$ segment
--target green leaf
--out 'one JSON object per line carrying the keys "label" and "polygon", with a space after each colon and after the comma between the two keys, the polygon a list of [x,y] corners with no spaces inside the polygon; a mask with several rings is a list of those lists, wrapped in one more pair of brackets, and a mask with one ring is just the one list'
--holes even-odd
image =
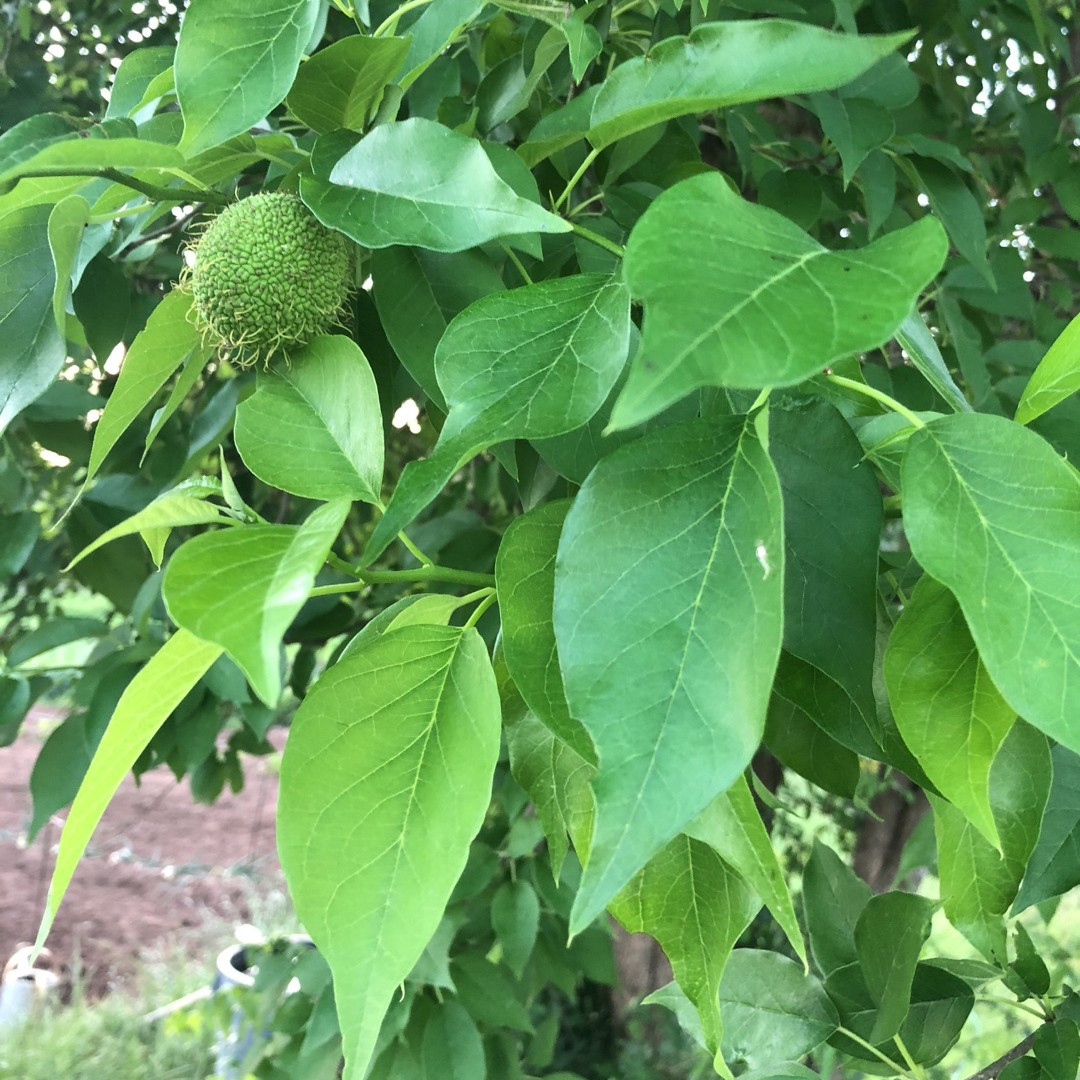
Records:
{"label": "green leaf", "polygon": [[859,919],[871,896],[871,890],[840,858],[833,850],[816,840],[804,872],[802,898],[808,937],[815,962],[823,975],[828,976],[846,966],[858,962],[855,940],[855,930]]}
{"label": "green leaf", "polygon": [[474,629],[414,626],[386,633],[328,670],[310,691],[298,710],[282,762],[278,823],[279,854],[300,919],[331,966],[347,1062],[345,1080],[365,1075],[388,1004],[431,940],[488,807],[491,779],[499,749],[499,695],[484,644]]}
{"label": "green leaf", "polygon": [[85,483],[92,480],[111,449],[179,366],[194,353],[203,351],[199,334],[191,319],[191,296],[176,289],[166,295],[154,310],[144,328],[135,338],[125,357],[119,376],[96,427]]}
{"label": "green leaf", "polygon": [[723,1063],[720,1053],[723,1026],[717,996],[724,969],[734,945],[761,906],[751,891],[709,846],[682,834],[664,846],[612,902],[611,912],[629,933],[648,932],[658,941],[671,964],[677,983],[700,1014],[707,1048],[715,1055],[718,1066]]}
{"label": "green leaf", "polygon": [[150,426],[144,439],[144,449],[140,464],[145,460],[145,456],[167,422],[172,417],[203,374],[205,354],[202,350],[195,350],[188,354],[171,388],[165,403],[154,412]]}
{"label": "green leaf", "polygon": [[954,246],[978,271],[992,289],[996,288],[994,276],[987,258],[987,234],[983,208],[966,184],[949,166],[928,158],[919,158],[916,165],[917,174],[928,196],[932,210],[945,227]]}
{"label": "green leaf", "polygon": [[859,167],[871,152],[889,141],[895,131],[893,116],[888,110],[875,102],[860,98],[849,98],[832,94],[816,94],[811,99],[812,105],[821,123],[823,132],[836,148],[842,162],[844,188],[848,186]]}
{"label": "green leaf", "polygon": [[98,138],[94,139],[65,139],[44,148],[35,155],[0,173],[0,189],[6,189],[24,175],[49,169],[60,168],[91,170],[106,168],[123,169],[144,169],[172,171],[183,167],[185,158],[175,146],[134,138]]}
{"label": "green leaf", "polygon": [[487,1074],[483,1044],[475,1022],[462,1004],[451,998],[434,1010],[424,1029],[421,1046],[421,1055],[425,1077],[439,1077],[448,1080],[486,1080]]}
{"label": "green leaf", "polygon": [[999,854],[957,809],[932,795],[942,901],[947,918],[986,958],[1003,969],[1008,962],[1003,917],[1015,897],[1037,839],[1050,788],[1052,764],[1046,737],[1024,722],[1018,720],[1001,748],[991,771],[990,797],[1002,850]]}
{"label": "green leaf", "polygon": [[1024,390],[1016,411],[1015,418],[1018,423],[1027,424],[1058,404],[1080,391],[1080,315],[1077,315],[1060,334],[1043,357]]}
{"label": "green leaf", "polygon": [[1050,972],[1027,931],[1021,923],[1015,923],[1013,938],[1015,951],[1015,960],[1010,964],[1004,983],[1021,1001],[1031,995],[1046,995],[1051,987]]}
{"label": "green leaf", "polygon": [[288,108],[299,119],[317,133],[345,129],[362,130],[386,87],[401,68],[409,47],[409,38],[385,37],[376,38],[354,34],[336,42],[321,50],[301,65],[287,99]]}
{"label": "green leaf", "polygon": [[849,799],[854,798],[861,774],[859,754],[833,739],[809,714],[802,703],[787,694],[781,682],[787,658],[783,653],[768,710],[764,741],[769,750],[781,763],[825,790]]}
{"label": "green leaf", "polygon": [[1080,756],[1059,744],[1052,747],[1053,779],[1037,843],[1027,865],[1024,878],[1013,908],[1013,914],[1053,897],[1065,894],[1080,883]]}
{"label": "green leaf", "polygon": [[587,478],[566,519],[559,546],[555,593],[555,627],[570,712],[591,735],[600,764],[594,786],[598,810],[591,851],[571,918],[571,932],[585,928],[643,864],[738,778],[759,745],[781,637],[783,560],[781,495],[775,472],[747,417],[695,421],[660,429],[604,458]]}
{"label": "green leaf", "polygon": [[141,668],[122,695],[96,751],[66,820],[48,893],[46,908],[37,937],[36,948],[43,946],[73,874],[106,807],[126,775],[164,721],[221,654],[221,647],[200,640],[181,629]]}
{"label": "green leaf", "polygon": [[128,117],[137,111],[143,103],[145,95],[154,80],[171,68],[175,51],[172,46],[151,46],[137,49],[124,57],[109,89],[109,101],[105,114],[106,118]]}
{"label": "green leaf", "polygon": [[109,633],[108,623],[96,619],[65,616],[51,619],[36,629],[18,639],[7,652],[7,664],[14,668],[39,655],[62,645],[92,637],[100,637]]}
{"label": "green leaf", "polygon": [[31,704],[31,692],[29,680],[16,675],[8,675],[0,678],[0,749],[10,746],[18,736],[19,730]]}
{"label": "green leaf", "polygon": [[673,1013],[677,1019],[682,1030],[698,1045],[704,1049],[706,1044],[700,1016],[695,1007],[676,982],[672,981],[654,991],[642,999],[641,1005],[662,1005]]}
{"label": "green leaf", "polygon": [[533,887],[527,881],[519,880],[502,884],[491,899],[491,914],[492,926],[502,950],[503,959],[509,968],[520,978],[533,950],[539,926],[540,912],[539,900]]}
{"label": "green leaf", "polygon": [[56,281],[53,258],[49,243],[48,224],[52,207],[46,205],[14,210],[0,218],[0,249],[4,254],[0,266],[0,316],[4,345],[0,360],[0,434],[14,418],[46,390],[59,373],[65,359],[65,341],[57,327],[53,306]]}
{"label": "green leaf", "polygon": [[1033,1049],[1034,1055],[1042,1067],[1047,1080],[1072,1080],[1080,1071],[1080,1029],[1074,1020],[1062,1017],[1051,1023],[1044,1024],[1036,1033]]}
{"label": "green leaf", "polygon": [[402,529],[424,509],[464,462],[490,445],[516,438],[548,438],[584,424],[602,405],[624,366],[630,323],[629,298],[624,285],[604,275],[575,275],[484,297],[454,319],[440,340],[435,360],[436,373],[450,409],[436,446],[425,460],[408,464],[365,550],[365,561],[375,559]]}
{"label": "green leaf", "polygon": [[778,473],[784,497],[785,560],[784,583],[784,648],[834,681],[850,697],[872,732],[877,717],[872,684],[873,679],[879,544],[883,519],[882,501],[878,482],[853,431],[834,406],[820,400],[769,410],[769,453]]}
{"label": "green leaf", "polygon": [[777,1066],[802,1059],[833,1034],[839,1022],[836,1010],[816,976],[804,973],[795,962],[775,952],[741,947],[732,953],[719,988],[719,1004],[724,1026],[723,1041],[724,1056],[729,1064],[743,1063],[749,1070]]}
{"label": "green leaf", "polygon": [[568,102],[543,116],[530,133],[528,141],[518,148],[519,157],[531,168],[548,157],[586,137],[592,108],[604,84],[597,83],[587,88]]}
{"label": "green leaf", "polygon": [[603,51],[603,42],[598,30],[586,20],[603,6],[603,0],[592,0],[575,10],[558,25],[569,46],[573,81],[579,84],[589,66]]}
{"label": "green leaf", "polygon": [[930,933],[930,922],[935,906],[933,901],[913,894],[894,891],[871,897],[861,911],[854,930],[856,952],[871,996],[879,1010],[871,1031],[870,1041],[876,1044],[892,1037],[899,1031],[908,1011],[912,985],[920,952]]}
{"label": "green leaf", "polygon": [[80,137],[85,125],[74,118],[57,113],[43,113],[31,116],[7,128],[0,137],[0,170],[6,172],[21,162],[28,160],[44,148],[64,139],[72,139]]}
{"label": "green leaf", "polygon": [[842,357],[881,345],[894,335],[922,290],[942,266],[948,245],[941,227],[930,217],[882,237],[860,250],[830,252],[783,215],[742,199],[719,174],[709,173],[685,180],[659,195],[636,224],[627,244],[624,273],[632,294],[645,302],[643,345],[612,415],[612,427],[624,428],[646,419],[698,387],[717,385],[745,388],[791,385],[803,381]]}
{"label": "green leaf", "polygon": [[0,514],[0,582],[13,576],[23,568],[32,553],[41,533],[40,521],[37,514],[29,509],[12,514]]}
{"label": "green leaf", "polygon": [[483,296],[505,289],[501,278],[488,258],[478,250],[447,254],[416,248],[394,246],[374,251],[371,256],[371,270],[374,286],[373,293],[381,324],[391,345],[406,369],[432,401],[445,413],[445,403],[435,374],[435,357],[438,344],[453,318]]}
{"label": "green leaf", "polygon": [[455,958],[451,970],[458,997],[472,1015],[482,1022],[493,1027],[506,1027],[526,1033],[533,1031],[528,1011],[521,1002],[519,986],[504,968],[488,960],[478,952],[463,952]]}
{"label": "green leaf", "polygon": [[926,574],[917,585],[889,639],[884,668],[894,719],[906,743],[942,795],[956,806],[995,848],[999,841],[989,797],[989,781],[992,762],[1017,717],[1014,710],[1000,697],[980,659],[958,603],[946,588]]}
{"label": "green leaf", "polygon": [[[939,1061],[956,1042],[974,1003],[974,993],[964,981],[945,970],[926,963],[919,963],[915,971],[908,1014],[898,1034],[916,1064],[931,1065]],[[866,1041],[870,1039],[878,1011],[864,980],[864,970],[857,964],[852,964],[830,975],[825,985],[840,1014],[841,1023]],[[881,1058],[872,1054],[862,1045],[837,1031],[828,1041],[860,1062],[873,1062],[864,1072],[875,1073],[881,1069]],[[876,1047],[879,1053],[895,1061],[897,1074],[905,1072],[907,1067],[895,1043],[890,1039]]]}
{"label": "green leaf", "polygon": [[217,642],[242,669],[258,696],[268,705],[275,706],[281,689],[281,640],[305,601],[349,510],[349,500],[339,500],[317,508],[301,526],[255,525],[203,534],[188,541],[173,554],[166,569],[161,590],[171,617],[179,624],[205,640]]}
{"label": "green leaf", "polygon": [[545,504],[514,520],[502,538],[496,563],[496,574],[502,630],[503,653],[508,670],[523,699],[535,715],[587,762],[595,764],[596,755],[588,733],[570,714],[567,706],[552,617],[555,585],[555,566],[560,534],[570,503],[568,499]]}
{"label": "green leaf", "polygon": [[505,728],[512,775],[529,795],[545,833],[553,876],[558,882],[568,849],[567,834],[574,838],[575,846],[582,860],[586,858],[593,825],[594,803],[589,783],[593,775],[593,768],[532,714],[527,712],[523,716],[507,721]]}
{"label": "green leaf", "polygon": [[317,25],[320,0],[192,0],[184,16],[175,59],[176,90],[184,120],[184,134],[180,148],[189,157],[249,130],[284,100],[294,81],[303,54]]}
{"label": "green leaf", "polygon": [[452,41],[456,39],[463,28],[475,19],[485,5],[485,0],[434,0],[422,10],[416,21],[408,25],[407,31],[411,38],[409,49],[403,66],[405,73],[399,80],[400,85],[407,90],[432,61],[442,53]]}
{"label": "green leaf", "polygon": [[717,797],[686,829],[687,835],[711,846],[730,868],[736,871],[764,902],[805,966],[807,962],[806,946],[797,920],[788,886],[768,833],[759,814],[745,779],[741,777],[727,791]]}
{"label": "green leaf", "polygon": [[329,183],[311,175],[301,178],[301,193],[306,204],[325,225],[338,229],[366,248],[380,248],[400,244],[448,252],[460,251],[505,236],[533,233],[560,233],[570,231],[569,223],[518,195],[500,178],[479,143],[433,121],[418,117],[399,122],[379,125],[336,162]]}
{"label": "green leaf", "polygon": [[984,414],[957,415],[930,422],[910,438],[902,469],[905,529],[914,555],[926,571],[956,594],[983,662],[1000,693],[1022,717],[1074,750],[1080,750],[1080,576],[1080,477],[1039,435],[1003,418]]}
{"label": "green leaf", "polygon": [[383,438],[380,405],[374,377],[365,355],[352,339],[339,334],[319,337],[290,357],[289,365],[260,374],[257,391],[238,406],[234,434],[237,450],[250,471],[270,486],[307,498],[327,501],[341,497],[380,505],[383,473]]}
{"label": "green leaf", "polygon": [[687,37],[671,37],[653,46],[644,57],[635,58],[616,67],[604,82],[593,107],[588,137],[594,147],[604,147],[632,133],[677,116],[710,112],[740,103],[833,89],[848,83],[911,37],[910,32],[884,36],[856,36],[836,33],[805,23],[776,18],[701,24]]}
{"label": "green leaf", "polygon": [[83,239],[84,231],[89,221],[90,209],[89,203],[80,195],[70,195],[59,201],[53,208],[48,220],[48,237],[53,260],[55,277],[53,299],[53,314],[58,328],[63,332],[66,324],[66,307],[71,294],[71,283],[72,273]]}
{"label": "green leaf", "polygon": [[896,339],[910,358],[912,363],[930,384],[955,412],[971,412],[971,406],[953,379],[946,366],[937,344],[918,311],[913,311],[901,324],[896,333]]}
{"label": "green leaf", "polygon": [[182,488],[163,493],[141,510],[113,528],[107,530],[79,552],[65,568],[65,573],[102,546],[118,538],[139,533],[143,534],[156,565],[161,566],[164,545],[172,528],[204,524],[236,524],[235,519],[227,515],[218,507],[205,501],[198,494],[189,494]]}

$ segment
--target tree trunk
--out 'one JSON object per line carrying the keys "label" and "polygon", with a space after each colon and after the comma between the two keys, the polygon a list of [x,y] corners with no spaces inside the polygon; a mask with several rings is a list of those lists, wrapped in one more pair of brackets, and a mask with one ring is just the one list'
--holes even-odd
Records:
{"label": "tree trunk", "polygon": [[871,803],[871,809],[877,818],[868,815],[857,836],[853,864],[855,872],[877,893],[887,891],[894,882],[904,846],[916,826],[929,809],[929,804],[921,789],[905,776],[896,776],[895,782],[875,796]]}

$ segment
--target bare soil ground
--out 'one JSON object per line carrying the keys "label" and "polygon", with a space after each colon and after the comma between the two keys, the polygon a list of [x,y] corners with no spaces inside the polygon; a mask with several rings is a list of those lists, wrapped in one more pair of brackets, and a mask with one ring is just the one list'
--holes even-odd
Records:
{"label": "bare soil ground", "polygon": [[[245,898],[251,894],[251,879],[277,880],[278,870],[273,834],[278,779],[266,759],[245,759],[245,788],[235,796],[227,789],[214,806],[196,805],[186,784],[179,784],[164,768],[145,775],[138,787],[129,776],[108,808],[62,904],[48,942],[56,967],[70,973],[78,971],[92,997],[121,984],[135,968],[139,950],[182,936],[212,912],[241,923],[247,916]],[[33,941],[42,912],[64,815],[57,815],[29,847],[24,834],[30,819],[29,778],[49,717],[38,712],[27,719],[17,742],[0,751],[0,967],[20,944]]]}

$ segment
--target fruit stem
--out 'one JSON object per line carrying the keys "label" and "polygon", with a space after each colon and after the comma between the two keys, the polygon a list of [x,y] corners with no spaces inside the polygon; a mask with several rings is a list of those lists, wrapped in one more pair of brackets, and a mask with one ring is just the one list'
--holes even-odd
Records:
{"label": "fruit stem", "polygon": [[586,240],[606,250],[620,258],[624,257],[626,248],[603,236],[576,223],[570,222],[572,230]]}
{"label": "fruit stem", "polygon": [[231,204],[233,200],[229,195],[211,190],[184,187],[168,188],[147,183],[114,168],[104,167],[95,169],[55,167],[20,173],[17,179],[32,178],[76,177],[101,178],[126,186],[158,202],[201,202],[225,206]]}
{"label": "fruit stem", "polygon": [[925,428],[925,422],[913,412],[887,394],[868,385],[848,378],[830,373],[825,376],[827,380],[839,386],[852,390],[877,401],[906,419],[913,426],[917,428]]}

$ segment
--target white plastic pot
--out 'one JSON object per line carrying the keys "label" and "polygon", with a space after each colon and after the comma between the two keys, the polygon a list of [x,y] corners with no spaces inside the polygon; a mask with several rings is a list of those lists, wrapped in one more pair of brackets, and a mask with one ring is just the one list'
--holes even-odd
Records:
{"label": "white plastic pot", "polygon": [[[256,1040],[269,1041],[270,1031],[257,1032],[240,1007],[233,1009],[229,1030],[221,1033],[215,1048],[217,1073],[225,1080],[242,1080],[239,1068],[254,1046]],[[236,987],[247,990],[253,988],[258,969],[247,961],[247,950],[252,946],[241,943],[226,948],[218,955],[212,993]],[[302,934],[293,934],[286,939],[291,943],[315,947],[310,938]],[[294,993],[300,986],[294,978],[288,985],[286,993]]]}

